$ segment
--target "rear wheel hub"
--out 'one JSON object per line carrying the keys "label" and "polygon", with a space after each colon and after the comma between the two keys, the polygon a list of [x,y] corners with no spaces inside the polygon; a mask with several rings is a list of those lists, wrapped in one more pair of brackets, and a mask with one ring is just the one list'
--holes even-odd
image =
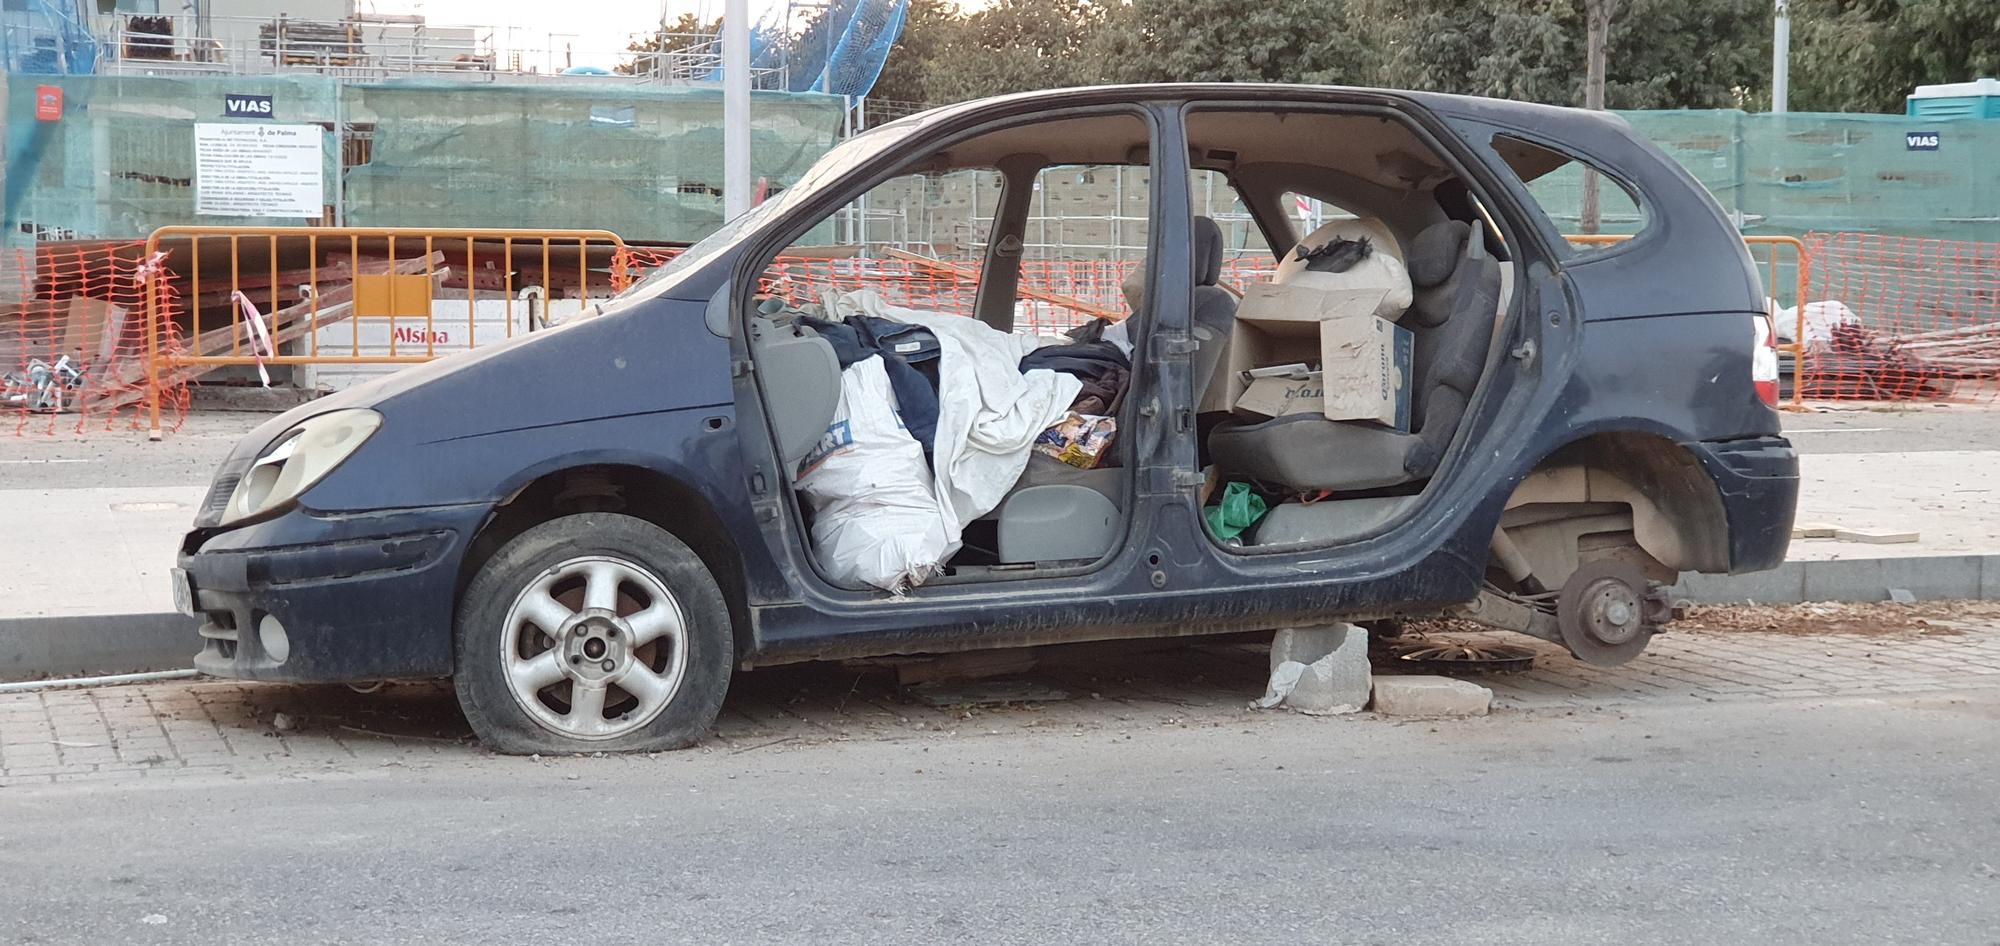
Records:
{"label": "rear wheel hub", "polygon": [[1563,642],[1580,661],[1601,666],[1622,664],[1637,656],[1659,630],[1657,619],[1667,612],[1664,591],[1653,589],[1638,567],[1615,561],[1583,562],[1564,584],[1557,603],[1557,621]]}

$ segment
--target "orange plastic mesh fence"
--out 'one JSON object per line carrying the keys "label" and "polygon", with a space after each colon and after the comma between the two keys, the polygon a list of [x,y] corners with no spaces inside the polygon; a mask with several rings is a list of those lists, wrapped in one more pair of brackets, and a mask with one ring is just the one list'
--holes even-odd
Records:
{"label": "orange plastic mesh fence", "polygon": [[[146,286],[142,273],[142,243],[77,245],[51,244],[5,251],[0,262],[0,368],[0,432],[18,435],[140,429],[145,421],[148,344]],[[189,396],[185,384],[169,384],[162,399],[177,428],[185,414]],[[168,351],[177,350],[181,340],[169,321],[160,343]],[[161,281],[164,309],[173,304],[171,283]]]}
{"label": "orange plastic mesh fence", "polygon": [[1810,259],[1805,336],[1807,351],[1800,383],[1806,398],[1889,400],[1991,400],[2000,392],[2000,283],[2000,242],[1947,241],[1857,233],[1812,233],[1806,237]]}
{"label": "orange plastic mesh fence", "polygon": [[[767,267],[758,291],[796,305],[824,302],[827,293],[874,290],[889,304],[972,317],[982,273],[977,259],[942,260],[912,255],[885,259],[863,258],[818,259],[781,257]],[[1139,263],[1109,260],[1088,261],[1023,260],[1015,300],[1014,331],[1029,334],[1059,334],[1098,317],[1120,319],[1130,312],[1121,284]],[[1267,260],[1243,259],[1224,266],[1223,283],[1240,289],[1246,283],[1270,278],[1276,264]]]}

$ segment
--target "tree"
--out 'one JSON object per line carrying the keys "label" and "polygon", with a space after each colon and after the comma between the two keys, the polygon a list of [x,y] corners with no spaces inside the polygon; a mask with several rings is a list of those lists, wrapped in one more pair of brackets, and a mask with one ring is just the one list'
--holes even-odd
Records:
{"label": "tree", "polygon": [[924,102],[927,95],[926,84],[932,70],[945,68],[944,51],[955,42],[966,20],[953,0],[910,0],[903,31],[892,48],[870,97],[897,102]]}
{"label": "tree", "polygon": [[1106,72],[1120,81],[1255,81],[1329,83],[1363,83],[1373,72],[1372,58],[1350,24],[1347,0],[1134,0],[1108,15],[1093,50],[1106,59]]}
{"label": "tree", "polygon": [[1901,112],[1907,95],[1918,85],[1959,81],[2000,74],[2000,4],[1990,0],[1794,0],[1791,87],[1792,105],[1799,110]]}
{"label": "tree", "polygon": [[[1358,0],[1355,18],[1363,40],[1379,57],[1375,82],[1390,87],[1464,93],[1568,105],[1585,104],[1588,46],[1586,0]],[[1698,108],[1738,106],[1764,85],[1768,52],[1768,0],[1619,0],[1617,27],[1605,36],[1603,102],[1608,108]]]}
{"label": "tree", "polygon": [[964,18],[962,26],[940,47],[938,64],[924,72],[923,91],[926,102],[949,102],[1008,92],[1089,84],[1106,80],[1110,73],[1096,43],[1111,8],[1098,0],[1001,0]]}
{"label": "tree", "polygon": [[[1583,0],[1586,29],[1586,76],[1584,88],[1584,107],[1593,110],[1603,110],[1607,63],[1607,50],[1612,24],[1617,15],[1621,0]],[[1586,168],[1584,173],[1580,213],[1580,229],[1585,234],[1596,234],[1600,229],[1599,179],[1594,169]]]}

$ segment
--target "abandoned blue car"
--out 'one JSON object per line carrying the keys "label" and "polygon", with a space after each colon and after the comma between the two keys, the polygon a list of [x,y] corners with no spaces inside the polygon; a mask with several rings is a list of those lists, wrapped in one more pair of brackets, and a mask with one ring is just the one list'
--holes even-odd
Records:
{"label": "abandoned blue car", "polygon": [[[846,139],[803,176],[583,318],[400,372],[292,409],[246,437],[223,464],[180,554],[176,595],[202,623],[201,671],[253,680],[341,682],[450,677],[474,731],[496,750],[520,753],[673,748],[706,733],[735,671],[791,662],[1449,614],[1556,642],[1593,664],[1630,660],[1672,616],[1664,588],[1680,574],[1767,570],[1784,560],[1797,498],[1797,458],[1780,429],[1761,278],[1730,220],[1695,180],[1613,115],[1495,100],[1363,89],[1217,84],[1088,88],[1025,94],[938,108]],[[1589,188],[1626,240],[1574,242],[1544,204],[1555,187]],[[1124,261],[1122,294],[1049,282],[1056,247],[1073,259]],[[1119,214],[1063,214],[1050,200],[1120,181]],[[912,208],[967,201],[973,226],[947,240]],[[949,286],[928,298],[880,276],[914,258]]]}

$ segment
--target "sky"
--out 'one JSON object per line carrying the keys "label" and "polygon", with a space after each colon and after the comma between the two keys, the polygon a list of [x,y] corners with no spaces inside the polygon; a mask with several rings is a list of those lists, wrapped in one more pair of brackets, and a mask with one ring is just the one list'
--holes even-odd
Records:
{"label": "sky", "polygon": [[[624,48],[634,35],[656,30],[664,12],[670,21],[689,11],[705,18],[719,16],[724,0],[610,0],[355,0],[357,10],[382,14],[419,13],[435,25],[473,25],[494,27],[496,44],[505,49],[545,50],[571,44],[581,65],[586,55],[608,57]],[[754,18],[769,10],[782,11],[785,0],[748,0]],[[979,9],[990,0],[960,0],[961,8]],[[804,5],[816,5],[813,0],[799,0]],[[613,62],[590,63],[609,66]]]}

